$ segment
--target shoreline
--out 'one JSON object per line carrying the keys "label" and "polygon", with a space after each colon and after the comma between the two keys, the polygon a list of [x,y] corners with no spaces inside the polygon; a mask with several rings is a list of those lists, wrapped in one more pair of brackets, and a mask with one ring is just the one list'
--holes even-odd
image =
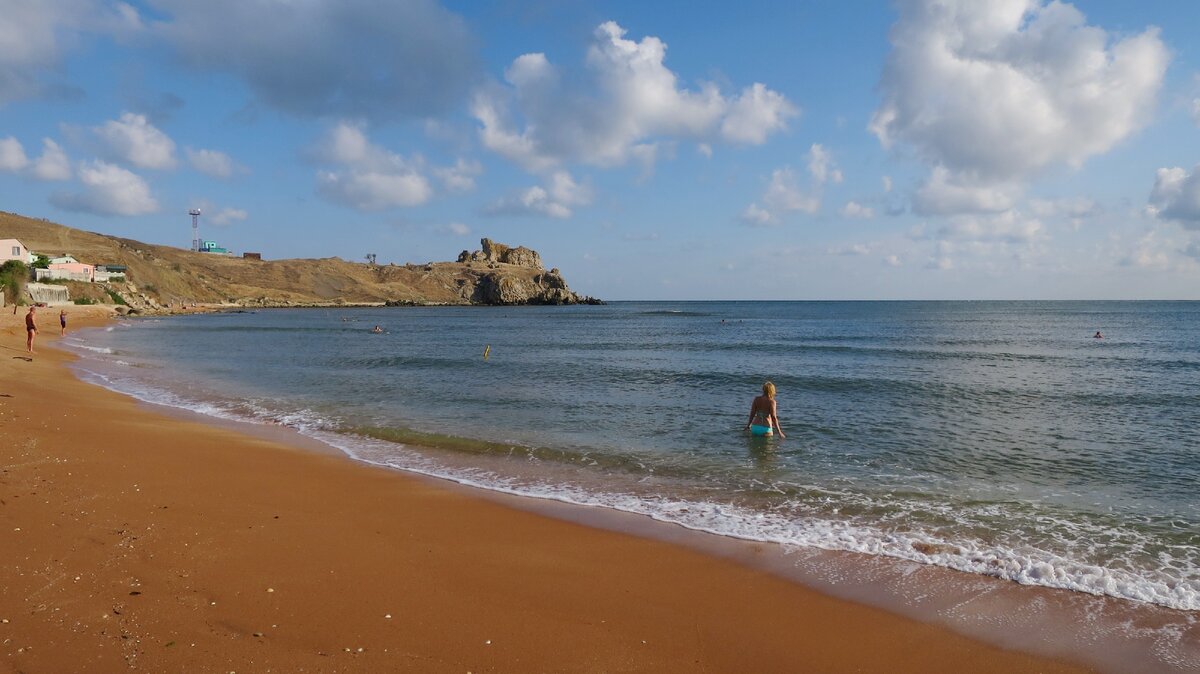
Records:
{"label": "shoreline", "polygon": [[[1200,640],[1183,636],[1176,642],[1162,636],[1173,631],[1200,636],[1185,610],[1073,590],[1033,585],[890,556],[815,547],[800,547],[708,531],[613,506],[589,504],[504,490],[417,468],[400,467],[355,456],[334,439],[312,436],[292,427],[248,419],[208,414],[185,407],[134,396],[137,406],[152,413],[244,433],[322,455],[338,457],[506,507],[589,527],[671,544],[766,573],[832,597],[864,605],[940,627],[993,646],[1081,664],[1102,672],[1189,672],[1200,660]],[[76,372],[86,383],[91,371],[85,368]],[[1138,635],[1127,633],[1130,625],[1137,625]],[[418,447],[424,453],[439,450]]]}
{"label": "shoreline", "polygon": [[[6,344],[4,369],[10,397],[0,399],[6,444],[0,483],[0,547],[17,551],[0,593],[0,652],[13,669],[105,671],[127,667],[246,670],[289,669],[456,671],[737,671],[1085,671],[1082,667],[998,648],[936,626],[818,592],[747,564],[673,543],[546,516],[427,479],[293,447],[289,443],[161,415],[126,397],[76,379],[66,365],[72,357],[39,339],[41,351],[32,363]],[[17,323],[7,322],[8,345],[20,342]]]}

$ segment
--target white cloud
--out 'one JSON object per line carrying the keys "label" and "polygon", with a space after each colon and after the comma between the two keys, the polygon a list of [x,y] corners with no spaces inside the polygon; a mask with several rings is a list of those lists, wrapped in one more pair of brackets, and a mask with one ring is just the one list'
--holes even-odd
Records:
{"label": "white cloud", "polygon": [[[799,113],[783,96],[758,83],[751,85],[734,98],[727,98],[714,83],[702,83],[696,91],[680,87],[676,74],[664,65],[666,44],[650,35],[637,42],[624,38],[626,31],[611,20],[597,27],[587,53],[588,74],[583,78],[565,77],[540,53],[526,54],[515,59],[505,73],[506,86],[498,84],[478,92],[471,111],[481,125],[480,138],[484,146],[534,172],[545,172],[572,160],[599,166],[619,166],[631,160],[653,161],[657,144],[686,138],[705,145],[719,139],[742,144],[759,144],[785,127],[788,120]],[[513,107],[518,111],[523,124],[514,119]]]}
{"label": "white cloud", "polygon": [[768,89],[762,83],[756,83],[746,88],[738,98],[731,103],[727,114],[721,124],[721,134],[727,140],[737,143],[759,145],[765,143],[769,135],[786,129],[788,120],[798,114],[797,109],[782,95]]}
{"label": "white cloud", "polygon": [[1074,229],[1078,230],[1088,218],[1092,218],[1103,213],[1103,208],[1092,199],[1084,197],[1073,197],[1050,200],[1040,199],[1031,199],[1028,206],[1034,215],[1044,218],[1065,218]]}
{"label": "white cloud", "polygon": [[0,23],[0,104],[31,97],[80,94],[74,87],[43,81],[43,74],[55,75],[54,70],[66,52],[79,42],[82,34],[89,33],[119,35],[138,28],[137,13],[124,3],[102,3],[95,0],[4,0],[0,9],[3,19]]}
{"label": "white cloud", "polygon": [[514,198],[507,198],[495,204],[486,212],[491,215],[538,215],[556,218],[569,218],[572,213],[569,207],[554,201],[542,186],[533,186]]}
{"label": "white cloud", "polygon": [[60,146],[49,138],[43,138],[43,154],[37,159],[32,161],[28,158],[22,144],[12,136],[0,139],[0,171],[25,174],[36,179],[46,181],[59,181],[71,179],[72,174],[69,159]]}
{"label": "white cloud", "polygon": [[46,181],[63,181],[71,179],[73,173],[69,159],[66,153],[56,142],[49,138],[43,138],[43,154],[32,164],[31,173],[36,179]]}
{"label": "white cloud", "polygon": [[707,158],[711,158],[713,155],[713,150],[711,144],[707,143],[699,143],[697,146],[697,152]]}
{"label": "white cloud", "polygon": [[751,224],[766,224],[778,222],[781,217],[790,212],[816,213],[821,209],[822,189],[827,182],[840,183],[844,177],[833,161],[829,152],[821,144],[812,144],[808,156],[808,169],[812,179],[812,187],[807,190],[800,188],[796,174],[790,166],[775,170],[761,199],[762,207],[753,202],[741,215],[742,220]]}
{"label": "white cloud", "polygon": [[948,242],[942,241],[937,243],[934,254],[928,258],[924,266],[926,269],[939,270],[943,271],[953,269],[955,265],[951,256],[955,251],[954,246]]}
{"label": "white cloud", "polygon": [[0,171],[11,172],[18,172],[23,170],[28,165],[29,161],[24,150],[23,145],[15,138],[10,136],[5,138],[0,139]]}
{"label": "white cloud", "polygon": [[456,222],[452,222],[439,228],[458,236],[468,236],[471,232],[471,228],[462,223]]}
{"label": "white cloud", "polygon": [[960,174],[955,174],[941,166],[935,166],[926,182],[916,192],[913,202],[915,212],[922,215],[944,215],[962,213],[996,213],[1011,209],[1020,190],[1019,186],[1009,183],[994,183],[973,181]]}
{"label": "white cloud", "polygon": [[467,161],[460,158],[453,167],[435,168],[433,173],[442,181],[445,191],[458,193],[474,191],[475,187],[475,178],[483,172],[483,166],[477,161]]}
{"label": "white cloud", "polygon": [[384,173],[367,170],[352,170],[345,172],[320,171],[317,175],[319,192],[332,201],[363,211],[375,211],[423,204],[431,197],[432,191],[425,177],[413,172],[395,173]]}
{"label": "white cloud", "polygon": [[339,170],[322,170],[317,173],[318,192],[331,201],[362,211],[377,211],[391,208],[415,206],[427,202],[433,195],[432,187],[422,171],[422,163],[419,158],[412,161],[371,143],[360,126],[343,122],[333,127],[316,149],[316,156],[325,162],[339,165]]}
{"label": "white cloud", "polygon": [[[60,46],[56,28],[73,13],[67,3],[46,3],[34,0],[4,2],[4,20],[0,22],[0,103],[33,95],[38,91],[39,87],[34,75],[36,70],[53,65],[59,58]],[[84,4],[76,1],[75,5],[80,6]]]}
{"label": "white cloud", "polygon": [[1083,15],[1072,5],[1038,0],[1017,0],[1001,4],[956,0],[919,0],[901,4],[900,17],[891,30],[892,51],[887,58],[882,80],[884,99],[869,126],[887,148],[897,141],[910,145],[936,172],[917,197],[918,212],[934,213],[994,211],[1010,207],[1015,185],[1044,167],[1061,164],[1079,166],[1089,157],[1105,152],[1143,126],[1149,119],[1170,56],[1154,28],[1118,40],[1099,27],[1088,26]]}
{"label": "white cloud", "polygon": [[1138,239],[1123,257],[1118,260],[1118,265],[1157,270],[1163,270],[1170,267],[1170,257],[1164,247],[1164,242],[1159,240],[1156,232],[1150,231]]}
{"label": "white cloud", "polygon": [[175,144],[169,137],[150,123],[144,115],[126,112],[117,120],[110,120],[103,125],[92,129],[94,134],[101,140],[109,157],[115,160],[127,162],[137,167],[153,169],[166,169],[173,168],[176,162],[174,154]]}
{"label": "white cloud", "polygon": [[202,149],[197,150],[187,147],[185,152],[189,162],[194,169],[209,176],[223,179],[231,177],[235,169],[235,165],[232,159],[225,153],[216,150]]}
{"label": "white cloud", "polygon": [[1174,221],[1189,229],[1200,229],[1200,164],[1190,173],[1179,167],[1158,169],[1155,183],[1150,195],[1148,209],[1151,214],[1160,219]]}
{"label": "white cloud", "polygon": [[849,218],[864,219],[871,219],[875,217],[875,212],[873,208],[859,204],[854,201],[848,201],[841,210],[841,214],[845,217]]}
{"label": "white cloud", "polygon": [[893,184],[892,180],[890,176],[884,175],[881,180],[884,193],[890,193],[893,188]]}
{"label": "white cloud", "polygon": [[884,263],[889,266],[896,267],[900,266],[902,263],[902,259],[898,255],[892,254],[884,257]]}
{"label": "white cloud", "polygon": [[820,199],[804,192],[799,188],[795,174],[791,169],[786,167],[774,171],[763,198],[764,203],[774,213],[799,211],[811,214],[816,213],[820,207]]}
{"label": "white cloud", "polygon": [[1191,107],[1191,115],[1194,122],[1197,126],[1200,126],[1200,97],[1192,100]]}
{"label": "white cloud", "polygon": [[1044,238],[1044,228],[1039,219],[1026,217],[1013,209],[996,215],[961,215],[950,218],[947,224],[939,229],[937,235],[942,241],[977,242],[1011,244],[1029,244]]}
{"label": "white cloud", "polygon": [[591,188],[578,183],[565,171],[558,171],[551,175],[548,186],[533,186],[512,197],[502,199],[486,209],[485,214],[493,215],[541,216],[562,219],[571,217],[573,208],[590,204],[592,199]]}
{"label": "white cloud", "polygon": [[789,167],[783,167],[772,172],[771,178],[761,199],[763,206],[753,203],[741,215],[742,220],[750,224],[759,225],[777,223],[785,214],[797,211],[812,214],[820,210],[821,200],[819,195],[805,191],[800,187],[794,170]]}
{"label": "white cloud", "polygon": [[774,219],[771,213],[761,207],[756,203],[751,203],[743,213],[741,217],[744,222],[754,225],[766,225],[772,223]]}
{"label": "white cloud", "polygon": [[248,213],[242,209],[228,207],[221,210],[211,216],[210,221],[217,226],[227,226],[231,224],[235,221],[245,221],[248,217]]}
{"label": "white cloud", "polygon": [[67,210],[105,215],[137,216],[158,211],[158,205],[145,181],[139,176],[121,167],[98,160],[80,164],[78,168],[79,179],[86,189],[81,193],[59,193],[51,196],[51,203]]}
{"label": "white cloud", "polygon": [[827,182],[842,183],[843,175],[833,162],[830,154],[821,144],[813,144],[810,148],[808,166],[810,173],[819,185]]}
{"label": "white cloud", "polygon": [[1029,205],[1033,213],[1040,217],[1053,217],[1064,216],[1070,218],[1079,218],[1091,216],[1100,212],[1100,207],[1094,200],[1084,197],[1075,197],[1073,198],[1063,198],[1051,200],[1039,199],[1030,199]]}
{"label": "white cloud", "polygon": [[244,81],[262,103],[295,115],[352,117],[372,120],[433,116],[451,109],[464,99],[478,72],[475,40],[462,18],[440,6],[435,0],[411,0],[381,3],[374,0],[306,0],[297,3],[274,0],[150,0],[150,4],[166,19],[151,26],[167,47],[176,51],[185,62],[200,70],[228,73]]}

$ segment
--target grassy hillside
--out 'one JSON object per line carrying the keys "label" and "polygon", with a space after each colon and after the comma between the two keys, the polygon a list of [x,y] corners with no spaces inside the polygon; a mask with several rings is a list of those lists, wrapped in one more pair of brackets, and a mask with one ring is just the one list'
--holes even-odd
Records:
{"label": "grassy hillside", "polygon": [[128,267],[128,286],[118,284],[113,288],[141,308],[176,306],[185,303],[277,306],[349,304],[377,304],[387,302],[469,304],[480,281],[533,289],[545,287],[547,274],[539,268],[484,262],[446,262],[418,265],[368,265],[335,258],[262,261],[227,257],[150,244],[79,230],[48,221],[0,212],[0,238],[17,238],[34,252],[52,254],[70,253],[82,262],[93,264],[119,264]]}

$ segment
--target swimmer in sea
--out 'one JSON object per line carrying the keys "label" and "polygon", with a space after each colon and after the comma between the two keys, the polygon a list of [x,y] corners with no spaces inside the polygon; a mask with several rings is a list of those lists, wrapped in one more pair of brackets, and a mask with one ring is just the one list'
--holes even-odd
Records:
{"label": "swimmer in sea", "polygon": [[1095,339],[1101,339],[1104,337],[1103,336],[1100,331],[1097,331],[1094,336]]}
{"label": "swimmer in sea", "polygon": [[384,331],[381,326],[377,325],[370,331],[373,333],[379,334],[384,332]]}
{"label": "swimmer in sea", "polygon": [[754,398],[745,430],[749,430],[754,436],[770,436],[777,432],[780,438],[786,437],[783,432],[777,416],[776,391],[775,385],[770,381],[763,383],[762,390],[763,394]]}

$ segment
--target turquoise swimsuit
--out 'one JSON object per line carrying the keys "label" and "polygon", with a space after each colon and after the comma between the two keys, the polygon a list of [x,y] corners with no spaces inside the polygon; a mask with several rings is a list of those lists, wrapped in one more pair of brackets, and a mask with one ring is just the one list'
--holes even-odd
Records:
{"label": "turquoise swimsuit", "polygon": [[773,430],[771,426],[766,426],[755,424],[750,426],[752,435],[761,436],[766,436],[773,435]]}

